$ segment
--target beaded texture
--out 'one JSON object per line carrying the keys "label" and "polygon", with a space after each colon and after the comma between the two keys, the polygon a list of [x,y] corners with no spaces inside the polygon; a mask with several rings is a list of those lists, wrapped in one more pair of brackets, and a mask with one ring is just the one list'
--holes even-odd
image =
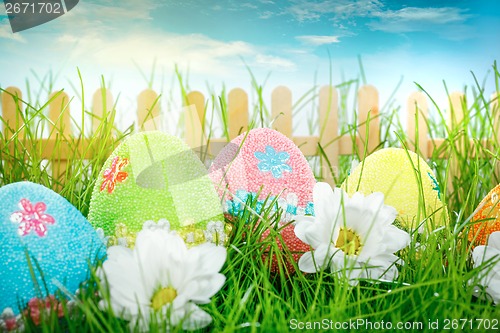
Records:
{"label": "beaded texture", "polygon": [[[438,226],[449,221],[448,212],[446,206],[440,198],[441,192],[437,181],[432,170],[424,160],[413,152],[398,148],[384,148],[368,156],[351,171],[349,176],[341,186],[351,196],[358,191],[366,196],[374,192],[380,192],[384,194],[385,204],[394,207],[398,212],[397,223],[407,229],[419,229],[419,231],[429,231]],[[419,201],[425,202],[425,210],[421,207]],[[421,222],[427,218],[425,225]]]}
{"label": "beaded texture", "polygon": [[[241,213],[248,198],[257,199],[257,212],[263,209],[264,202],[270,202],[277,197],[277,207],[283,210],[282,219],[279,223],[283,226],[294,220],[295,215],[313,214],[312,199],[312,193],[316,181],[307,161],[297,146],[288,138],[275,130],[264,128],[259,128],[250,131],[235,138],[221,151],[212,164],[209,174],[224,205],[224,211],[234,217]],[[290,224],[282,229],[281,233],[284,243],[292,253],[296,262],[304,252],[309,250],[309,246],[305,244],[296,237],[293,231],[294,225]],[[277,271],[277,262],[272,260],[272,270]],[[287,268],[292,272],[293,266],[287,262]],[[265,231],[263,238],[268,235],[270,231]]]}
{"label": "beaded texture", "polygon": [[[94,229],[76,208],[60,195],[43,186],[28,182],[20,182],[7,185],[0,189],[0,237],[2,244],[0,251],[4,259],[0,262],[0,314],[9,307],[15,317],[20,313],[20,307],[24,308],[30,299],[41,296],[46,297],[54,294],[60,285],[71,292],[75,292],[81,283],[89,277],[88,260],[92,264],[105,255],[105,247]],[[31,229],[25,228],[20,233],[20,227],[23,223],[27,225],[31,225]],[[37,287],[35,285],[30,270],[34,271]],[[29,260],[25,254],[29,254]],[[48,295],[45,289],[47,285]]]}
{"label": "beaded texture", "polygon": [[468,239],[476,245],[486,245],[489,235],[496,231],[500,231],[500,184],[494,188],[485,196],[476,209],[476,212],[472,220],[474,223],[468,234]]}
{"label": "beaded texture", "polygon": [[[168,221],[171,229],[176,231],[185,238],[194,239],[193,245],[206,242],[205,232],[210,221],[225,223],[220,201],[207,174],[207,170],[192,150],[179,138],[158,131],[137,133],[129,137],[116,148],[104,164],[92,194],[89,213],[89,220],[96,229],[101,229],[101,233],[108,245],[120,244],[130,247],[134,246],[136,236],[147,220],[153,223],[164,220]],[[112,191],[108,189],[113,184]]]}

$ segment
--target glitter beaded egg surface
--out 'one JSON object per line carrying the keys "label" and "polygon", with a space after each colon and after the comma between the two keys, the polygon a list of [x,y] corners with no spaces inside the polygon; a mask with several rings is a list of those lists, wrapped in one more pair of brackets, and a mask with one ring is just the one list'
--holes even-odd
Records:
{"label": "glitter beaded egg surface", "polygon": [[[297,146],[287,137],[272,129],[261,128],[252,130],[233,139],[220,153],[213,162],[209,173],[219,194],[222,199],[225,212],[233,216],[237,216],[241,214],[248,199],[257,200],[256,208],[257,212],[261,210],[266,199],[270,202],[279,195],[276,206],[283,210],[280,225],[287,225],[282,229],[281,234],[284,243],[293,254],[294,259],[298,260],[304,251],[309,251],[309,246],[300,241],[293,232],[294,225],[289,223],[298,215],[313,215],[312,193],[316,181],[307,161]],[[276,261],[272,265],[272,269],[276,271]],[[268,230],[262,235],[267,237]]]}
{"label": "glitter beaded egg surface", "polygon": [[136,235],[143,227],[152,228],[167,226],[176,231],[191,245],[209,242],[220,244],[225,243],[227,233],[220,201],[204,166],[192,150],[181,139],[161,132],[156,131],[138,133],[131,136],[118,146],[104,164],[94,188],[90,205],[89,220],[95,228],[102,229],[108,240],[107,245],[120,244],[133,247]]}
{"label": "glitter beaded egg surface", "polygon": [[375,192],[382,192],[385,197],[385,204],[392,206],[398,210],[397,222],[402,226],[411,229],[418,228],[422,231],[426,229],[430,230],[437,226],[447,223],[448,219],[447,209],[441,199],[442,195],[441,190],[433,172],[425,161],[413,152],[398,148],[385,148],[370,155],[352,171],[342,186],[350,196],[358,191],[366,195]]}
{"label": "glitter beaded egg surface", "polygon": [[475,222],[469,232],[468,237],[469,241],[473,242],[477,245],[485,245],[490,234],[496,231],[500,231],[500,183],[488,193],[483,199],[478,206],[472,221]]}
{"label": "glitter beaded egg surface", "polygon": [[2,245],[0,249],[3,258],[0,262],[0,314],[8,307],[17,315],[31,298],[53,295],[60,286],[72,293],[76,292],[80,283],[86,280],[90,275],[89,263],[93,264],[105,255],[105,247],[97,233],[79,211],[64,198],[46,187],[28,182],[19,182],[0,187],[0,237]]}

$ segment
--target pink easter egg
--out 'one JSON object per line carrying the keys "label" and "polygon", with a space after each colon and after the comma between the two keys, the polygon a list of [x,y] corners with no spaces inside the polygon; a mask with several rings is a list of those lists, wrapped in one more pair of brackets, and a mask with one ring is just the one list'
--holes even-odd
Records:
{"label": "pink easter egg", "polygon": [[[268,203],[277,197],[276,207],[283,210],[280,226],[286,226],[280,231],[284,244],[293,255],[293,259],[297,261],[303,253],[310,250],[308,245],[298,239],[293,231],[294,226],[293,222],[298,215],[313,215],[312,193],[316,182],[310,166],[302,153],[292,140],[275,130],[264,128],[251,130],[235,138],[221,151],[212,164],[209,174],[222,201],[225,213],[235,217],[243,212],[246,203],[249,198],[259,200],[255,210],[259,213],[262,209],[266,199]],[[277,264],[275,258],[272,262],[272,270],[277,271]],[[287,263],[287,268],[293,271],[292,263]],[[263,237],[268,235],[270,231],[265,231]]]}

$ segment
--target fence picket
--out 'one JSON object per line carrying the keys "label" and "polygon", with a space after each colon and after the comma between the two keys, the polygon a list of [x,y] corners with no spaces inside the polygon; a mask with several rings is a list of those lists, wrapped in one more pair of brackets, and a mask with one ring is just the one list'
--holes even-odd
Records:
{"label": "fence picket", "polygon": [[[56,142],[63,142],[67,144],[72,137],[69,98],[65,92],[61,91],[51,94],[49,98],[51,101],[49,105],[49,118],[51,122],[49,128],[49,141]],[[54,144],[51,159],[50,157],[53,178],[58,180],[61,185],[69,176],[70,170],[67,169],[71,166],[68,162],[68,152],[63,153],[64,146]]]}
{"label": "fence picket", "polygon": [[209,153],[207,142],[204,129],[205,115],[205,103],[203,94],[197,91],[193,91],[187,95],[187,104],[184,109],[185,121],[185,139],[188,145],[196,151],[201,159],[205,161],[205,153]]}
{"label": "fence picket", "polygon": [[[407,121],[408,145],[409,149],[415,152],[418,152],[420,156],[426,158],[429,156],[428,133],[427,119],[428,115],[428,108],[426,96],[421,92],[414,92],[409,96],[407,103]],[[418,126],[418,138],[417,135],[417,124]]]}
{"label": "fence picket", "polygon": [[206,118],[206,113],[205,98],[201,92],[197,91],[191,91],[187,96],[187,106],[191,105],[195,105],[201,127],[204,131]]}
{"label": "fence picket", "polygon": [[114,109],[113,98],[111,93],[108,89],[104,88],[100,88],[93,94],[92,105],[92,133],[96,132],[103,122],[105,120],[109,122],[113,117],[110,117]]}
{"label": "fence picket", "polygon": [[321,153],[321,174],[322,180],[328,183],[332,186],[335,186],[334,178],[339,175],[339,160],[338,107],[338,95],[337,90],[333,87],[325,86],[320,89],[319,96],[319,121],[320,125],[319,134],[319,144],[324,153],[324,157]]}
{"label": "fence picket", "polygon": [[[22,94],[19,88],[13,87],[8,87],[1,95],[1,100],[3,113],[3,117],[5,124],[2,123],[4,130],[4,136],[8,138],[12,137],[17,131],[17,138],[24,138],[24,129],[23,127],[24,123],[22,115],[23,111]],[[17,103],[15,102],[17,97]]]}
{"label": "fence picket", "polygon": [[[449,97],[449,106],[447,124],[454,134],[456,136],[461,129],[465,130],[464,115],[465,99],[464,101],[465,96],[461,93],[457,92],[453,92]],[[459,162],[457,159],[457,154],[449,154],[448,162],[449,164],[448,185],[447,191],[453,191],[453,180],[460,177],[460,171]],[[449,149],[454,149],[459,152],[460,157],[465,148],[464,143],[464,139],[466,136],[453,139],[455,141],[453,146],[449,145]]]}
{"label": "fence picket", "polygon": [[[374,86],[366,85],[360,88],[358,92],[358,136],[360,140],[359,147],[361,148],[358,153],[358,157],[363,160],[366,148],[366,156],[373,152],[380,144],[380,130],[379,107],[378,109],[379,101],[378,92]],[[368,134],[367,131],[367,125],[368,127]]]}
{"label": "fence picket", "polygon": [[159,98],[158,94],[154,91],[150,89],[146,89],[140,93],[137,99],[137,107],[138,127],[140,131],[157,130],[160,128],[160,107]]}
{"label": "fence picket", "polygon": [[449,108],[447,123],[450,128],[455,128],[460,125],[463,120],[464,116],[464,110],[462,106],[465,98],[463,94],[459,92],[454,92],[449,95],[449,102],[450,110]]}
{"label": "fence picket", "polygon": [[271,98],[271,103],[272,117],[273,121],[272,128],[280,132],[289,138],[292,138],[292,96],[291,92],[288,88],[283,86],[279,86],[273,90]]}
{"label": "fence picket", "polygon": [[245,91],[239,88],[235,88],[229,92],[228,97],[228,107],[229,129],[229,136],[230,140],[234,139],[238,135],[247,131],[248,127],[248,96]]}

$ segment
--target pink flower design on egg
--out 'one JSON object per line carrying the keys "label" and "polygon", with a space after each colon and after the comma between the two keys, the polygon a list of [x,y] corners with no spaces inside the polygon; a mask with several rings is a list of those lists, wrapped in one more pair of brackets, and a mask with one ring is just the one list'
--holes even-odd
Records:
{"label": "pink flower design on egg", "polygon": [[12,213],[10,217],[11,221],[19,224],[18,229],[18,234],[22,236],[28,235],[32,229],[39,235],[37,236],[44,237],[47,232],[47,228],[46,224],[54,224],[55,220],[52,216],[45,213],[46,209],[46,204],[42,202],[38,202],[33,206],[31,202],[28,199],[24,198],[20,200],[19,206],[22,210]]}
{"label": "pink flower design on egg", "polygon": [[64,310],[63,303],[55,298],[52,294],[43,299],[34,297],[28,303],[27,308],[24,312],[24,315],[31,318],[36,325],[40,325],[43,319],[47,320],[50,316],[51,312],[55,312],[60,319],[64,316]]}

